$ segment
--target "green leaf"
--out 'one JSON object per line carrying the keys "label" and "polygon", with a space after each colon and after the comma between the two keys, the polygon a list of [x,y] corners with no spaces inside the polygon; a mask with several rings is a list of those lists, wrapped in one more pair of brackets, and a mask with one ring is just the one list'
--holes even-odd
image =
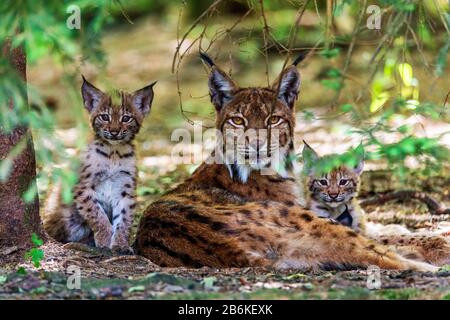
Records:
{"label": "green leaf", "polygon": [[353,110],[353,105],[348,103],[347,103],[345,104],[344,104],[340,107],[341,111],[345,113],[349,112]]}
{"label": "green leaf", "polygon": [[203,279],[201,283],[203,284],[206,289],[213,289],[214,287],[214,283],[216,282],[217,278],[213,276],[211,277],[207,277]]}
{"label": "green leaf", "polygon": [[322,50],[319,54],[323,57],[327,59],[330,59],[338,56],[340,52],[340,48],[334,48],[330,49],[326,49]]}
{"label": "green leaf", "polygon": [[388,92],[383,92],[381,93],[373,96],[372,99],[371,106],[370,104],[369,111],[372,113],[376,112],[382,108],[389,98],[390,96]]}
{"label": "green leaf", "polygon": [[305,110],[307,109],[303,110],[303,117],[305,121],[310,121],[315,119],[315,116],[313,112],[309,110]]}
{"label": "green leaf", "polygon": [[38,268],[41,266],[40,261],[42,261],[44,257],[44,253],[42,249],[34,248],[33,248],[29,250],[25,255],[26,258],[31,259],[32,262],[35,267]]}
{"label": "green leaf", "polygon": [[17,271],[16,272],[17,274],[22,275],[26,275],[27,273],[26,269],[23,267],[19,267]]}
{"label": "green leaf", "polygon": [[1,275],[0,276],[0,285],[3,285],[7,280],[7,276]]}
{"label": "green leaf", "polygon": [[336,80],[324,79],[322,80],[321,81],[322,85],[323,85],[328,88],[336,91],[340,90],[343,86],[343,84],[340,80]]}
{"label": "green leaf", "polygon": [[339,78],[343,75],[342,74],[340,70],[336,68],[331,68],[333,69],[328,70],[327,75],[328,77],[333,78]]}
{"label": "green leaf", "polygon": [[407,63],[400,63],[397,69],[405,86],[411,86],[413,81],[413,70],[411,65]]}
{"label": "green leaf", "polygon": [[407,125],[403,125],[397,128],[398,133],[399,132],[405,134],[409,132],[411,128],[409,128],[411,127]]}
{"label": "green leaf", "polygon": [[34,182],[32,183],[31,183],[29,188],[27,189],[23,195],[23,200],[27,203],[31,203],[35,199],[38,192],[36,184]]}
{"label": "green leaf", "polygon": [[141,285],[137,285],[139,286],[134,286],[129,288],[128,291],[128,293],[138,292],[145,291],[145,286]]}
{"label": "green leaf", "polygon": [[283,279],[288,280],[294,280],[307,278],[307,276],[305,274],[301,273],[297,273],[293,274],[283,277]]}
{"label": "green leaf", "polygon": [[36,246],[38,247],[43,245],[43,240],[40,239],[37,235],[38,234],[33,233],[31,237],[32,243]]}
{"label": "green leaf", "polygon": [[443,265],[443,266],[439,268],[438,272],[450,272],[450,264],[446,264],[448,265]]}

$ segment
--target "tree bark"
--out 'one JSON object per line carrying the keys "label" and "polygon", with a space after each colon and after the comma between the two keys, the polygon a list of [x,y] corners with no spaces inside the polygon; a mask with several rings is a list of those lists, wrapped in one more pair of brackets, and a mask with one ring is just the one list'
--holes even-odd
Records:
{"label": "tree bark", "polygon": [[[42,227],[39,214],[39,203],[38,196],[30,203],[25,203],[22,198],[23,193],[32,185],[36,183],[36,166],[34,148],[31,133],[28,127],[16,127],[11,133],[2,132],[0,126],[0,159],[5,159],[13,147],[19,143],[22,139],[26,139],[26,146],[22,152],[14,159],[12,170],[6,182],[0,184],[0,255],[6,248],[16,246],[18,249],[27,248],[31,245],[31,235],[33,232],[42,236]],[[26,55],[22,47],[11,49],[10,42],[7,42],[2,49],[2,53],[9,61],[22,78],[26,83]],[[11,100],[11,113],[17,106],[13,105]]]}

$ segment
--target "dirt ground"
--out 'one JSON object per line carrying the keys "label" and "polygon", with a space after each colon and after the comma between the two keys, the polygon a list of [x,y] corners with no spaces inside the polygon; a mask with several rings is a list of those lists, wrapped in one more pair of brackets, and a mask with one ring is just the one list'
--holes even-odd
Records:
{"label": "dirt ground", "polygon": [[[195,269],[175,268],[160,268],[142,258],[123,259],[119,258],[103,258],[67,251],[61,253],[61,246],[52,243],[46,245],[44,249],[47,254],[59,253],[57,257],[47,258],[41,271],[31,271],[24,275],[13,272],[0,276],[0,299],[450,299],[450,272],[443,270],[435,274],[430,273],[381,271],[381,289],[371,290],[367,287],[367,270],[361,270],[340,272],[330,271],[322,271],[318,272],[293,270],[278,271],[258,268],[228,269],[220,270],[208,268]],[[70,266],[81,266],[81,289],[68,289],[67,285],[72,275]]]}

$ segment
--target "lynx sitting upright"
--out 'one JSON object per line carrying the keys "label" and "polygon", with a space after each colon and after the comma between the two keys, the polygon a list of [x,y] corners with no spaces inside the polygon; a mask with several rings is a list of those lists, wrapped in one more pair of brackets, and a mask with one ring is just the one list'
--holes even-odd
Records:
{"label": "lynx sitting upright", "polygon": [[85,154],[82,159],[78,182],[73,191],[74,195],[74,204],[66,205],[62,203],[60,186],[56,185],[49,193],[43,217],[44,226],[49,235],[61,242],[78,242],[102,248],[110,248],[115,250],[129,252],[129,235],[136,204],[135,196],[136,182],[136,161],[133,140],[140,128],[144,118],[150,110],[153,97],[153,84],[143,88],[131,94],[119,91],[108,94],[102,92],[83,78],[82,93],[85,108],[90,114],[91,125],[95,133],[95,139],[89,145]]}

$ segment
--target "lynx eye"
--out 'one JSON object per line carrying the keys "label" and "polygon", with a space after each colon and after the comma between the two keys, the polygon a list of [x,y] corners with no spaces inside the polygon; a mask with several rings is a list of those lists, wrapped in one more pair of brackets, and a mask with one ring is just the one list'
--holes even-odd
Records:
{"label": "lynx eye", "polygon": [[344,186],[348,184],[349,180],[347,179],[342,179],[339,181],[339,184],[340,186]]}
{"label": "lynx eye", "polygon": [[282,122],[284,120],[281,117],[277,116],[271,116],[269,120],[269,124],[273,126],[278,124]]}
{"label": "lynx eye", "polygon": [[244,119],[240,117],[232,117],[234,118],[230,118],[231,123],[237,126],[241,126],[244,125]]}
{"label": "lynx eye", "polygon": [[320,182],[319,183],[323,186],[327,186],[328,183],[326,179],[322,179],[318,181]]}
{"label": "lynx eye", "polygon": [[101,120],[109,122],[110,120],[110,116],[107,114],[101,114],[100,116]]}
{"label": "lynx eye", "polygon": [[126,123],[131,122],[133,118],[129,116],[125,115],[123,117],[122,115],[121,122],[122,122]]}

